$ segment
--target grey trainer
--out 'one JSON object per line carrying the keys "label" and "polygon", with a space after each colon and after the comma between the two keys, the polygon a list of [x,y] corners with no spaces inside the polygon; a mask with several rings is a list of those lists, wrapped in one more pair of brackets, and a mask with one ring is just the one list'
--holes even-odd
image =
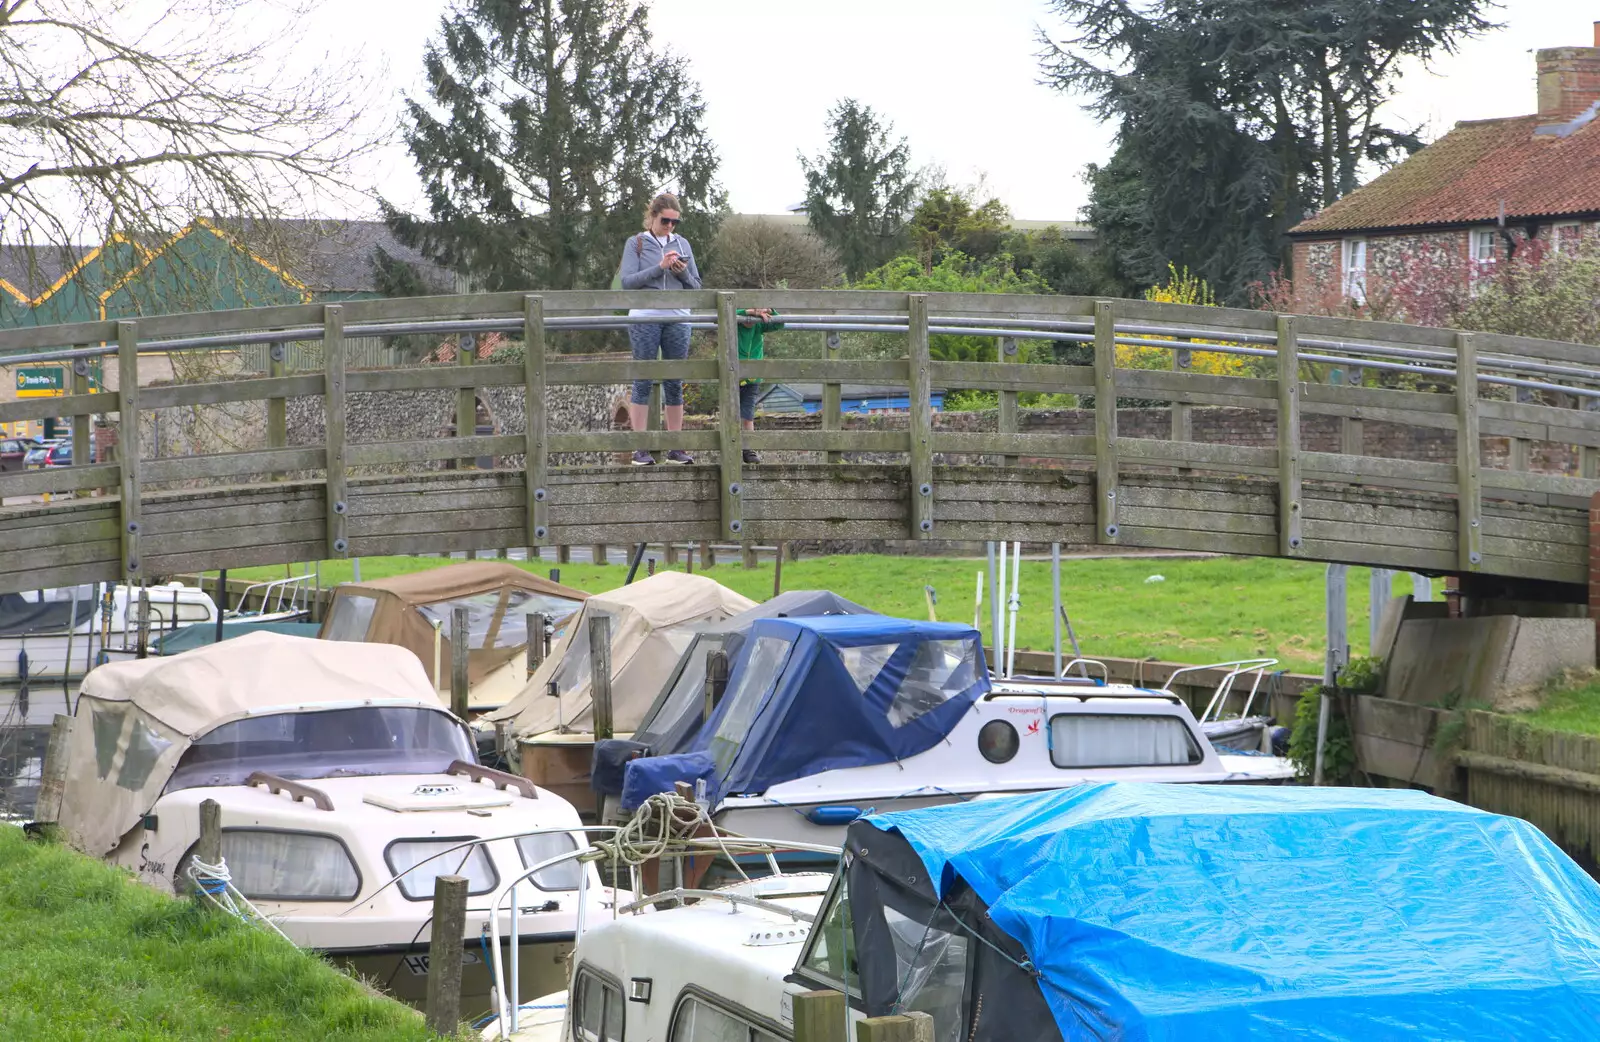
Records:
{"label": "grey trainer", "polygon": [[641,449],[633,451],[631,462],[634,465],[644,466],[653,465],[657,462],[650,452]]}
{"label": "grey trainer", "polygon": [[695,461],[685,450],[673,449],[666,454],[666,462],[672,464],[691,464]]}

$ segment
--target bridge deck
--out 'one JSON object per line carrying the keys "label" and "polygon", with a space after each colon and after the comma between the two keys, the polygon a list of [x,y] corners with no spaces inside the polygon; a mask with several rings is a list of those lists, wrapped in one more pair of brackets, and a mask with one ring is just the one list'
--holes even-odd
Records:
{"label": "bridge deck", "polygon": [[[0,498],[51,492],[53,500],[0,507],[0,591],[334,557],[546,545],[677,540],[1026,540],[1212,551],[1585,584],[1589,576],[1589,506],[1600,439],[1600,413],[1580,406],[1600,400],[1600,352],[1591,347],[1426,329],[1134,302],[1055,298],[753,293],[676,295],[670,302],[715,309],[718,358],[680,363],[575,362],[544,350],[545,332],[572,321],[615,322],[596,310],[665,304],[665,294],[507,294],[266,309],[0,332],[0,362],[22,350],[113,342],[116,391],[88,395],[84,370],[71,397],[0,404],[0,420],[69,414],[86,460],[90,414],[215,410],[230,402],[265,408],[265,444],[192,456],[153,457],[150,438],[122,438],[119,461],[0,476]],[[717,383],[722,417],[733,417],[738,376],[820,381],[833,402],[843,381],[900,383],[913,401],[906,429],[842,430],[825,416],[822,430],[741,432],[737,423],[673,434],[551,430],[546,403],[551,386],[613,383],[672,374]],[[732,309],[755,304],[832,313],[834,324],[860,323],[862,313],[907,338],[903,359],[737,361]],[[351,396],[443,391],[458,397],[458,429],[476,430],[474,394],[488,387],[520,391],[527,421],[514,433],[385,441],[350,441],[346,418]],[[184,337],[243,343],[287,336],[325,340],[325,371],[161,386],[140,385],[140,355],[185,348]],[[530,345],[521,364],[438,365],[345,373],[342,338],[424,320],[429,331],[509,329]],[[1454,464],[1306,450],[1300,424],[1311,413],[1429,428],[1457,435]],[[937,361],[929,335],[962,327],[985,335],[1092,342],[1094,365],[970,362]],[[1186,409],[1223,405],[1281,416],[1276,447],[1191,441]],[[1095,436],[1017,432],[1016,395],[1044,391],[1093,396]],[[929,407],[932,386],[999,390],[998,433],[936,430]],[[640,443],[690,448],[711,461],[684,467],[552,466],[553,453],[620,451]],[[1211,376],[1182,369],[1180,351],[1241,349],[1273,352],[1289,379]],[[1171,403],[1172,438],[1119,438],[1117,398]],[[1329,384],[1329,357],[1349,367],[1400,365],[1423,391]],[[1575,446],[1580,474],[1536,473],[1525,468],[1538,441]],[[1119,368],[1117,346],[1165,344],[1175,352],[1172,372]],[[286,401],[319,405],[314,445],[286,427]],[[1482,467],[1481,438],[1511,437],[1513,470]],[[497,469],[417,472],[429,462],[494,456]],[[755,447],[785,461],[743,466],[739,448]],[[845,452],[868,453],[884,462],[839,462]]]}

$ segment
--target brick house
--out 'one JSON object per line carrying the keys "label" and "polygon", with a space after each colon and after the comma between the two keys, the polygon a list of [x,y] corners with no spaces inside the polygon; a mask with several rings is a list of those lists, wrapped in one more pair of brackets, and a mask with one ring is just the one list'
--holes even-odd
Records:
{"label": "brick house", "polygon": [[1538,112],[1532,115],[1460,122],[1442,138],[1290,230],[1296,310],[1315,310],[1315,305],[1344,300],[1362,304],[1407,282],[1470,292],[1472,282],[1533,240],[1544,250],[1569,250],[1600,222],[1600,22],[1596,22],[1594,46],[1550,48],[1536,51]]}

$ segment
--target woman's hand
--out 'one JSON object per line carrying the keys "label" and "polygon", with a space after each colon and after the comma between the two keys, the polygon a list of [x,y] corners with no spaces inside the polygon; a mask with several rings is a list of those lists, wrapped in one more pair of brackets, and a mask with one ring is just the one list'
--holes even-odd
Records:
{"label": "woman's hand", "polygon": [[663,255],[658,267],[664,270],[681,271],[685,266],[676,250],[668,250]]}

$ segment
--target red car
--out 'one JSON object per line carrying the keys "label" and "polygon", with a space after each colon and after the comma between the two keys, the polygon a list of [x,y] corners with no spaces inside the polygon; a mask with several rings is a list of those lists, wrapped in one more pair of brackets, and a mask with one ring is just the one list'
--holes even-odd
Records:
{"label": "red car", "polygon": [[24,470],[24,460],[29,451],[36,447],[36,440],[29,438],[0,438],[0,473]]}

